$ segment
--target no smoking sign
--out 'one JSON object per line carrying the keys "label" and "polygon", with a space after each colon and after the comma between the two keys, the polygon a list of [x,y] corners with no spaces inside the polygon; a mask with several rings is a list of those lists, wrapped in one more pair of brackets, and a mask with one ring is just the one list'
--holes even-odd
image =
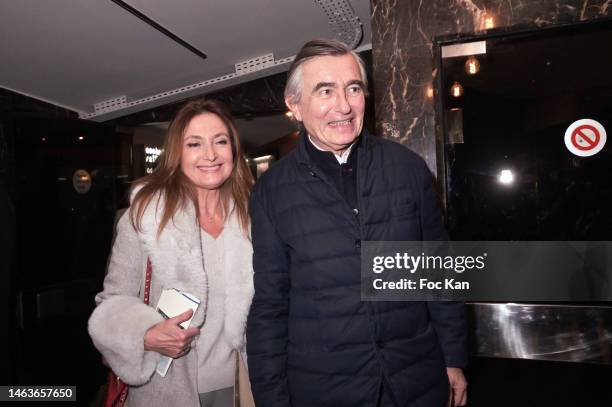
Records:
{"label": "no smoking sign", "polygon": [[586,157],[594,155],[602,150],[606,142],[606,132],[604,127],[597,121],[589,119],[581,119],[571,124],[565,132],[565,145],[570,152],[581,157]]}

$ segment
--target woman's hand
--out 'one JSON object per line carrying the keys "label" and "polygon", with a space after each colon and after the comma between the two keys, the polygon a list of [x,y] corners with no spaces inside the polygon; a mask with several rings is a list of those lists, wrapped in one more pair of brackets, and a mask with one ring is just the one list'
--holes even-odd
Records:
{"label": "woman's hand", "polygon": [[161,354],[175,359],[183,356],[187,354],[191,348],[191,343],[195,336],[199,334],[200,330],[194,327],[183,329],[179,326],[180,323],[189,320],[193,313],[192,309],[155,325],[146,332],[144,338],[144,349],[147,351],[155,351]]}

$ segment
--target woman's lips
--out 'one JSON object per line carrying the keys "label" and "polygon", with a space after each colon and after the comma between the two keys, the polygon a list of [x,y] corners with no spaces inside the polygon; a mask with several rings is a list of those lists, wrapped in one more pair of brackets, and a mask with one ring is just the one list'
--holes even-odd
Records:
{"label": "woman's lips", "polygon": [[217,165],[207,166],[197,166],[197,169],[203,172],[215,172],[219,171],[222,165],[223,164],[215,164]]}

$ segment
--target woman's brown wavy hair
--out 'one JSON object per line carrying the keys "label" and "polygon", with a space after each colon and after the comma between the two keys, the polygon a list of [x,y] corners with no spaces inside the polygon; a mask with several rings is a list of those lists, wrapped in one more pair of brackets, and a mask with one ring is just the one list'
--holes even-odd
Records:
{"label": "woman's brown wavy hair", "polygon": [[146,208],[156,196],[163,199],[164,205],[162,217],[157,232],[158,237],[164,228],[177,212],[181,210],[191,201],[199,214],[196,188],[184,174],[181,169],[181,161],[184,132],[193,118],[203,113],[212,113],[219,117],[227,128],[231,142],[234,164],[230,177],[220,188],[221,203],[223,207],[226,218],[230,215],[230,197],[234,202],[233,210],[237,213],[238,219],[245,236],[249,235],[248,199],[254,181],[250,170],[244,158],[239,136],[229,110],[220,102],[214,100],[198,99],[187,102],[176,114],[169,126],[163,152],[156,168],[153,172],[137,181],[135,186],[141,186],[132,199],[130,210],[130,220],[136,230],[140,230],[142,218]]}

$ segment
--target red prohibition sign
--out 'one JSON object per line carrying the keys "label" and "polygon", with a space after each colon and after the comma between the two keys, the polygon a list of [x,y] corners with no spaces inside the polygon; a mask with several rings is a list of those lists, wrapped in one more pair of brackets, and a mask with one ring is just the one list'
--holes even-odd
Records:
{"label": "red prohibition sign", "polygon": [[[600,140],[600,134],[598,130],[594,127],[590,125],[581,125],[572,132],[571,139],[573,146],[582,151],[587,151],[592,149],[596,147]],[[577,140],[578,135],[588,144],[586,146],[580,145]],[[593,138],[582,131],[585,129],[587,129],[593,132]]]}

